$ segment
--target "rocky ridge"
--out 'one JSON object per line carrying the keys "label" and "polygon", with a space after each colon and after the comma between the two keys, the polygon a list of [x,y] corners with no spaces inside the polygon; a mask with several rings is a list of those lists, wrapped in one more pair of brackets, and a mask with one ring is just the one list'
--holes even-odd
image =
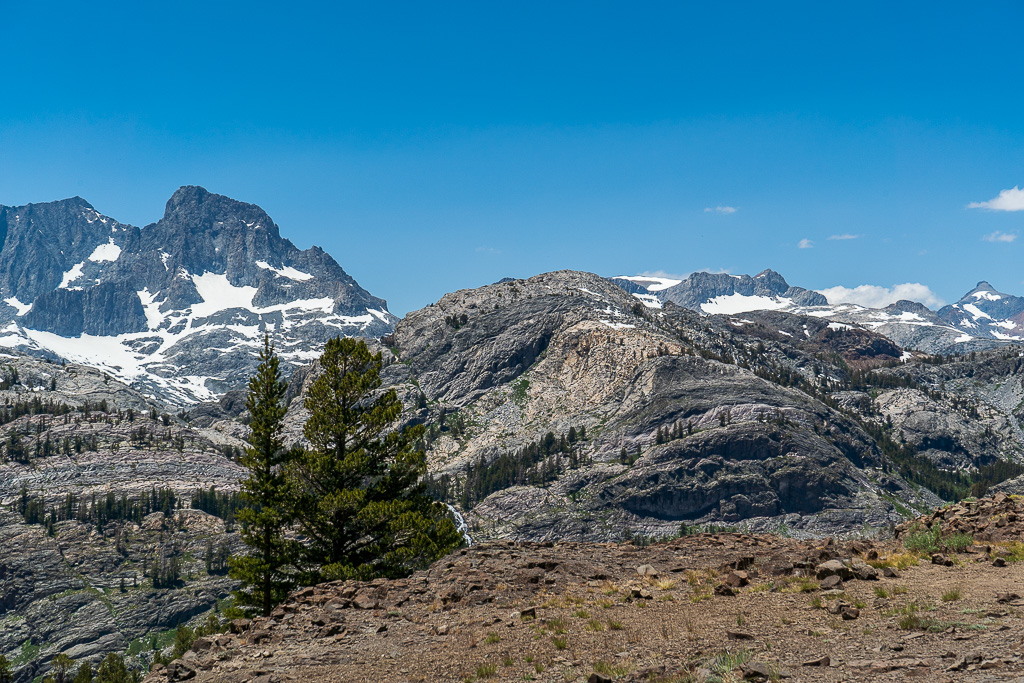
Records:
{"label": "rocky ridge", "polygon": [[168,200],[163,219],[141,229],[104,216],[81,198],[15,207],[0,206],[0,345],[30,353],[94,366],[165,402],[181,406],[216,398],[243,382],[251,373],[264,331],[272,335],[287,369],[312,361],[327,338],[339,335],[377,337],[390,331],[396,319],[387,311],[386,302],[367,293],[320,247],[298,250],[261,208],[186,185]]}
{"label": "rocky ridge", "polygon": [[[922,461],[957,470],[1020,457],[1019,419],[1003,405],[983,404],[984,390],[1021,392],[1020,351],[993,352],[986,358],[999,367],[987,384],[954,379],[959,363],[933,364],[922,354],[919,362],[889,339],[865,329],[831,323],[818,317],[769,312],[738,316],[702,316],[670,303],[650,310],[609,281],[586,273],[560,272],[449,294],[436,304],[407,316],[385,342],[396,356],[385,372],[385,381],[407,399],[407,422],[444,423],[428,440],[428,454],[439,493],[462,507],[480,538],[608,540],[625,536],[671,534],[682,524],[741,524],[750,529],[788,528],[792,533],[818,535],[894,525],[914,509],[926,509],[940,502],[925,489],[908,485],[896,469],[887,464],[879,431],[914,444]],[[550,437],[560,442],[570,431],[587,436],[526,461],[521,454]]]}
{"label": "rocky ridge", "polygon": [[831,303],[820,293],[789,285],[781,275],[771,270],[766,270],[756,276],[696,272],[681,280],[647,276],[619,277],[610,279],[653,309],[668,301],[702,313],[738,315],[756,311],[776,310],[820,318],[840,324],[861,327],[886,336],[902,347],[934,354],[959,354],[998,347],[1024,338],[1024,299],[996,291],[984,281],[956,303],[936,311],[916,302],[902,300],[881,308],[872,308],[850,303]]}

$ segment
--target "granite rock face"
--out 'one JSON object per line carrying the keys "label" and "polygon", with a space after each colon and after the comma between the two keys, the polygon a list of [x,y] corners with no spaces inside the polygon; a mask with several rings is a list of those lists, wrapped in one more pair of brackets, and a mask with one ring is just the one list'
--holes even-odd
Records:
{"label": "granite rock face", "polygon": [[[724,316],[703,316],[670,303],[651,311],[618,286],[593,275],[566,271],[449,294],[434,305],[407,316],[385,342],[399,354],[384,376],[412,402],[420,391],[428,407],[406,411],[409,422],[436,422],[443,412],[448,427],[434,431],[428,452],[433,473],[452,482],[451,501],[466,503],[465,480],[545,439],[583,432],[586,436],[550,458],[525,463],[508,484],[473,497],[468,514],[479,537],[598,540],[677,532],[681,524],[742,524],[758,530],[785,526],[796,533],[816,535],[864,527],[886,527],[902,519],[892,504],[926,507],[939,501],[927,491],[919,493],[886,466],[878,444],[859,423],[865,414],[848,415],[794,384],[820,384],[819,375],[834,373],[837,384],[845,373],[897,363],[903,351],[888,339],[863,329],[835,329],[815,318],[776,313],[741,320]],[[525,486],[531,470],[557,471],[543,486]]]}
{"label": "granite rock face", "polygon": [[3,345],[34,354],[89,364],[136,386],[155,398],[181,406],[212,399],[242,385],[254,369],[262,335],[269,331],[288,370],[313,360],[327,339],[341,334],[374,338],[391,331],[395,321],[384,301],[365,292],[322,248],[297,249],[262,209],[189,185],[174,192],[160,221],[140,229],[103,216],[81,198],[0,209],[0,325],[6,325]]}

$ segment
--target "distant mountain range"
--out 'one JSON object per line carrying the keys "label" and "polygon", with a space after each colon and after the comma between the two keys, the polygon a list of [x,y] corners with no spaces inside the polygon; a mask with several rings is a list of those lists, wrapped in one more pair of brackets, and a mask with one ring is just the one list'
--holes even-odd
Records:
{"label": "distant mountain range", "polygon": [[[324,342],[335,334],[376,338],[392,333],[397,322],[384,301],[361,288],[332,257],[317,246],[301,251],[281,235],[278,227],[260,207],[186,185],[168,199],[163,219],[140,229],[101,214],[82,198],[19,206],[0,206],[0,347],[95,367],[168,404],[184,406],[214,399],[243,384],[254,368],[263,332],[269,332],[288,370],[316,359]],[[790,285],[780,273],[766,269],[754,276],[699,272],[682,279],[647,276],[620,276],[610,280],[651,309],[672,304],[704,314],[737,316],[754,311],[781,311],[818,318],[883,334],[903,348],[945,354],[990,348],[1024,339],[1024,297],[1000,293],[984,281],[958,301],[935,312],[918,303],[902,300],[879,310],[848,303],[831,304],[822,293]]]}
{"label": "distant mountain range", "polygon": [[791,286],[776,271],[766,270],[755,276],[699,272],[682,279],[646,276],[619,276],[611,279],[650,308],[659,308],[669,302],[706,314],[738,315],[754,311],[775,310],[827,319],[881,333],[905,348],[934,353],[960,353],[1024,341],[1024,298],[999,292],[986,282],[981,282],[957,302],[934,311],[917,302],[902,300],[878,309],[847,303],[830,304],[822,293]]}
{"label": "distant mountain range", "polygon": [[209,192],[200,187],[186,186],[172,194],[161,220],[141,229],[102,215],[81,198],[0,209],[0,346],[94,366],[167,402],[181,405],[211,399],[242,383],[252,371],[264,331],[270,333],[286,366],[298,366],[316,358],[325,340],[338,334],[377,337],[392,331],[396,318],[388,312],[386,302],[364,291],[333,258],[317,246],[302,251],[280,236],[279,228],[261,208]]}

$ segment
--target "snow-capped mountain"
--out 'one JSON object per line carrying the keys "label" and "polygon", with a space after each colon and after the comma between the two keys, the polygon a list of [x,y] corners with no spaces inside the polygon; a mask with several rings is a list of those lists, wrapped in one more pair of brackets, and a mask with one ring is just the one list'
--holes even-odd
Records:
{"label": "snow-capped mountain", "polygon": [[619,276],[615,280],[626,280],[643,287],[660,302],[671,301],[683,307],[711,314],[724,314],[755,310],[775,310],[798,306],[817,306],[828,305],[827,299],[819,293],[798,287],[791,287],[781,275],[767,268],[756,276],[700,272],[694,273],[682,280],[641,276]]}
{"label": "snow-capped mountain", "polygon": [[162,399],[181,405],[207,400],[243,383],[253,369],[264,331],[269,332],[286,366],[295,366],[315,358],[326,339],[339,335],[377,337],[392,331],[395,321],[385,302],[362,289],[332,257],[316,246],[302,251],[280,236],[279,228],[261,208],[186,185],[173,194],[160,221],[140,229],[102,215],[81,198],[0,209],[0,346],[95,366]]}
{"label": "snow-capped mountain", "polygon": [[982,282],[957,303],[934,312],[918,302],[901,300],[883,308],[871,308],[850,303],[831,304],[821,293],[789,285],[781,275],[770,269],[754,276],[696,272],[683,279],[643,276],[618,276],[611,280],[628,291],[649,307],[659,308],[667,301],[707,314],[737,315],[758,310],[773,310],[827,319],[843,325],[854,325],[885,335],[904,348],[934,353],[959,353],[993,347],[1007,342],[1024,341],[1024,298],[996,292],[988,283]]}
{"label": "snow-capped mountain", "polygon": [[956,303],[941,308],[937,313],[938,317],[968,334],[978,337],[990,337],[1005,341],[1024,341],[1024,297],[1018,297],[996,291],[989,283],[982,281]]}

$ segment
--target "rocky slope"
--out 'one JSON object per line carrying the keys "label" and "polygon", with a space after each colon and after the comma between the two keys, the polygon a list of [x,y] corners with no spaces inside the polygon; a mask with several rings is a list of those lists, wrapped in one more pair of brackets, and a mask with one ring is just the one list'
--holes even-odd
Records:
{"label": "rocky slope", "polygon": [[363,290],[332,258],[317,246],[303,251],[281,236],[278,227],[262,209],[190,185],[174,192],[160,221],[140,229],[103,216],[81,198],[15,207],[0,206],[0,345],[44,356],[92,365],[166,402],[182,406],[214,398],[239,385],[252,371],[263,332],[271,332],[287,368],[294,368],[315,358],[326,339],[340,334],[376,337],[391,331],[395,321],[384,301]]}
{"label": "rocky slope", "polygon": [[[224,574],[224,556],[239,549],[239,542],[223,519],[188,507],[196,490],[214,487],[222,494],[236,490],[242,469],[227,455],[243,443],[234,436],[243,426],[229,422],[198,430],[157,409],[145,396],[92,368],[7,356],[0,367],[0,444],[0,651],[16,664],[18,681],[27,681],[46,671],[57,653],[97,662],[108,652],[121,652],[134,643],[135,652],[150,650],[150,640],[213,608],[235,585]],[[166,581],[154,586],[154,572]],[[138,510],[122,514],[131,505]]]}
{"label": "rocky slope", "polygon": [[[1019,548],[1024,505],[1004,497],[943,509],[900,530],[904,539],[931,522],[941,526],[936,548],[909,554],[900,542],[802,542],[770,535],[705,534],[653,545],[490,543],[463,550],[404,580],[326,584],[296,592],[268,618],[233,624],[234,633],[199,640],[185,657],[151,673],[147,683],[178,681],[408,681],[527,680],[552,682],[790,680],[823,682],[893,680],[906,677],[932,681],[1005,681],[1024,676],[1024,660],[1019,647],[1024,631],[1017,613],[1024,600],[1012,590],[1024,577]],[[955,541],[956,549],[940,546]]]}
{"label": "rocky slope", "polygon": [[[907,511],[939,502],[927,490],[908,485],[902,475],[931,460],[945,468],[970,468],[1021,454],[1015,416],[998,407],[968,425],[955,419],[925,435],[929,423],[904,395],[929,390],[940,414],[955,400],[934,376],[925,387],[903,378],[897,367],[906,353],[883,336],[807,316],[767,313],[749,317],[701,316],[670,303],[651,311],[605,279],[583,273],[561,272],[454,293],[404,319],[386,341],[398,358],[386,371],[387,381],[422,407],[407,414],[409,421],[444,422],[444,428],[432,430],[428,452],[439,493],[465,508],[479,538],[604,539],[674,532],[683,524],[743,524],[752,529],[786,528],[801,534],[837,533],[867,526],[882,528],[899,521]],[[918,459],[896,464],[885,451],[896,439],[911,440],[920,437]],[[1011,363],[1002,381],[1020,387],[1020,367]],[[874,386],[855,370],[874,367]]]}

